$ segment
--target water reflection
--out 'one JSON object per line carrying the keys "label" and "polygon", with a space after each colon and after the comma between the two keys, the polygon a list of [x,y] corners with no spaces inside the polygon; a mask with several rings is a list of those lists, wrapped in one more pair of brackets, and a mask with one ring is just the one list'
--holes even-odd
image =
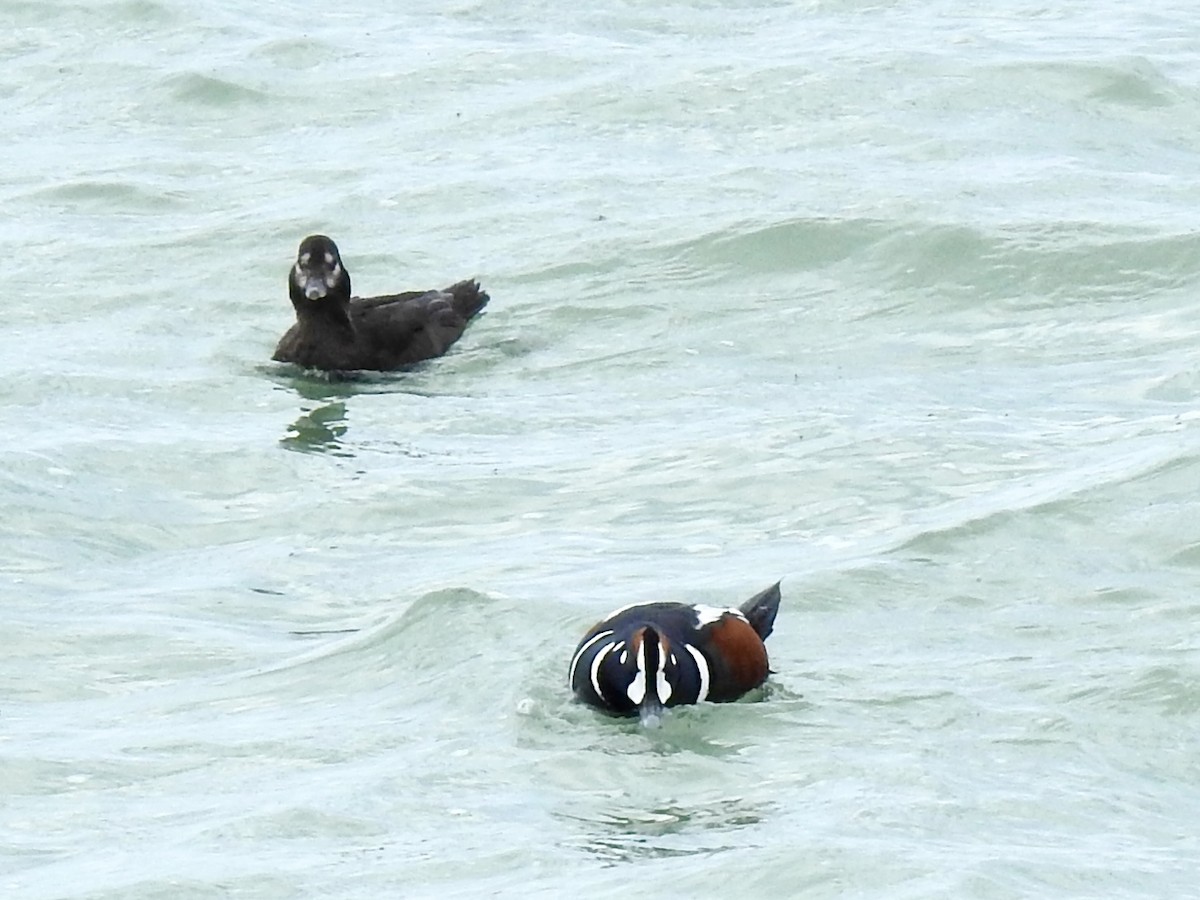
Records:
{"label": "water reflection", "polygon": [[303,377],[288,379],[287,387],[299,394],[302,400],[300,416],[288,426],[279,444],[286,449],[308,453],[326,453],[342,456],[353,456],[342,440],[348,429],[347,403],[353,392],[346,383],[320,378]]}
{"label": "water reflection", "polygon": [[727,833],[760,823],[771,814],[772,804],[731,797],[687,807],[676,804],[649,809],[617,808],[593,811],[589,814],[558,813],[559,817],[571,822],[583,831],[577,838],[584,849],[603,859],[625,861],[709,853],[737,846],[739,842]]}
{"label": "water reflection", "polygon": [[[277,383],[276,389],[300,395],[299,417],[288,425],[278,444],[285,449],[307,453],[318,453],[349,457],[355,456],[354,442],[345,438],[349,429],[348,412],[355,397],[368,394],[411,395],[423,398],[437,396],[411,377],[420,367],[414,367],[401,373],[341,373],[325,376],[310,372],[297,373],[291,366],[266,370]],[[409,448],[397,447],[398,452],[416,456],[424,455]]]}
{"label": "water reflection", "polygon": [[335,455],[348,456],[354,455],[343,446],[340,440],[348,429],[345,402],[339,401],[315,407],[306,411],[290,425],[280,443],[285,449],[313,453],[330,453]]}

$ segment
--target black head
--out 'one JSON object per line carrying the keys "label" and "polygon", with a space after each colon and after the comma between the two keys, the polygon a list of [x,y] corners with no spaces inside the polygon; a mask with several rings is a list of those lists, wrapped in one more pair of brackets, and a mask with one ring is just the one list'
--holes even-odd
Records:
{"label": "black head", "polygon": [[701,675],[699,653],[680,639],[672,640],[667,633],[673,621],[681,620],[690,608],[677,604],[649,604],[625,608],[595,626],[582,640],[572,660],[568,678],[576,695],[589,704],[618,715],[638,715],[644,724],[651,727],[660,721],[665,707],[698,702],[708,677],[707,663]]}
{"label": "black head", "polygon": [[289,292],[293,303],[299,310],[303,304],[320,302],[329,299],[347,301],[351,292],[350,278],[342,263],[338,249],[333,240],[323,235],[311,235],[301,242],[295,263],[289,276]]}
{"label": "black head", "polygon": [[635,662],[633,676],[626,693],[634,701],[642,726],[657,727],[661,720],[664,707],[671,698],[672,688],[666,669],[670,656],[668,644],[654,627],[648,625],[635,633],[632,644],[636,645]]}

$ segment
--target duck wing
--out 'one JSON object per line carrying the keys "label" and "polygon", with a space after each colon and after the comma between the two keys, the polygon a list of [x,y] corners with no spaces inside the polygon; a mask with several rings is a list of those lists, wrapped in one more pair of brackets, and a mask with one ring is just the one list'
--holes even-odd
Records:
{"label": "duck wing", "polygon": [[410,292],[367,298],[352,298],[349,309],[357,338],[367,358],[362,368],[387,370],[442,355],[464,332],[471,319],[481,311],[489,299],[476,282],[469,279],[439,291]]}

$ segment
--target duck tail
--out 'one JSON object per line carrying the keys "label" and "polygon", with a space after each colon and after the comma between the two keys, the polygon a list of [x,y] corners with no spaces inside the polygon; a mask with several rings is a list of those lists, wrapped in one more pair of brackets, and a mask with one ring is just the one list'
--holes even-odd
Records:
{"label": "duck tail", "polygon": [[741,605],[740,609],[761,639],[765,640],[771,633],[781,600],[780,581],[755,595]]}
{"label": "duck tail", "polygon": [[478,281],[471,279],[458,282],[445,290],[453,296],[452,304],[455,311],[465,319],[469,320],[479,313],[487,304],[490,299],[489,295],[481,289]]}

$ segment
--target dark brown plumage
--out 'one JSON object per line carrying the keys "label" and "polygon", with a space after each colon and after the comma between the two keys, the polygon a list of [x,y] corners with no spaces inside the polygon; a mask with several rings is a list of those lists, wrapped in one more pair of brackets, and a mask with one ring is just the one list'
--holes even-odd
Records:
{"label": "dark brown plumage", "polygon": [[334,241],[323,235],[311,235],[302,241],[289,277],[289,295],[298,320],[280,339],[272,359],[328,371],[374,370],[387,371],[442,355],[464,332],[470,322],[490,300],[475,280],[461,281],[442,290],[408,292],[367,298],[351,298],[351,282]]}

